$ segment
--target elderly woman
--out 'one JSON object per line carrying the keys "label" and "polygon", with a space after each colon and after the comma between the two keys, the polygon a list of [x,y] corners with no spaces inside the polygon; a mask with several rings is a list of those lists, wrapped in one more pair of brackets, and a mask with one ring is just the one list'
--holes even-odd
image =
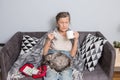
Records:
{"label": "elderly woman", "polygon": [[[47,37],[43,50],[43,54],[44,56],[52,52],[50,51],[54,52],[53,53],[57,51],[61,51],[70,58],[70,57],[74,57],[76,54],[77,49],[78,45],[77,47],[78,42],[79,34],[78,32],[74,32],[74,35],[73,44],[69,38],[68,40],[66,33],[69,29],[70,19],[70,14],[67,12],[61,12],[57,14],[56,19],[57,28],[56,29],[54,32],[48,34]],[[45,76],[44,80],[72,80],[72,69],[71,67],[67,68],[60,72],[55,71],[57,70],[52,69],[48,66],[46,77]]]}

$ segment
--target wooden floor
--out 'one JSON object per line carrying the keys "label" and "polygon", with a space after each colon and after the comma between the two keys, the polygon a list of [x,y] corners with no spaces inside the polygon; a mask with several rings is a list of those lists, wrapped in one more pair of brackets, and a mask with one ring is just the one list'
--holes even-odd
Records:
{"label": "wooden floor", "polygon": [[114,72],[113,79],[114,80],[120,80],[120,72]]}

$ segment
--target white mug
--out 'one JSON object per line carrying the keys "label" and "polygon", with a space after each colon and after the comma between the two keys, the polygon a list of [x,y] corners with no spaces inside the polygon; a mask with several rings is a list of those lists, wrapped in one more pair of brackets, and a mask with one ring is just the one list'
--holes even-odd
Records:
{"label": "white mug", "polygon": [[73,39],[74,37],[74,32],[71,30],[70,30],[66,32],[68,40],[69,39]]}

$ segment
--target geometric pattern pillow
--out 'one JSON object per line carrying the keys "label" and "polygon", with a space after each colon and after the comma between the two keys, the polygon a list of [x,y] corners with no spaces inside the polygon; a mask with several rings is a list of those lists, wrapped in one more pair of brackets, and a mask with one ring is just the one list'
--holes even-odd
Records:
{"label": "geometric pattern pillow", "polygon": [[20,55],[21,55],[28,52],[35,46],[38,41],[38,39],[34,37],[30,37],[29,35],[23,35],[23,37],[22,42]]}
{"label": "geometric pattern pillow", "polygon": [[80,49],[81,54],[85,64],[85,67],[90,71],[96,70],[95,69],[96,64],[97,66],[98,61],[100,58],[102,54],[103,48],[103,46],[107,40],[106,40],[102,37],[98,37],[91,34],[88,34],[83,43],[82,44],[81,48]]}

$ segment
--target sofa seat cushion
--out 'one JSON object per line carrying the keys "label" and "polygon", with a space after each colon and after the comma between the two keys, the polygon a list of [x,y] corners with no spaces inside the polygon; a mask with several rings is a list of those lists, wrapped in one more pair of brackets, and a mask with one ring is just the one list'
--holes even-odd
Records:
{"label": "sofa seat cushion", "polygon": [[[91,72],[87,70],[86,69],[83,73],[83,80],[108,80],[108,77],[102,69],[98,63],[95,70]],[[91,78],[91,76],[92,76],[92,77]]]}

